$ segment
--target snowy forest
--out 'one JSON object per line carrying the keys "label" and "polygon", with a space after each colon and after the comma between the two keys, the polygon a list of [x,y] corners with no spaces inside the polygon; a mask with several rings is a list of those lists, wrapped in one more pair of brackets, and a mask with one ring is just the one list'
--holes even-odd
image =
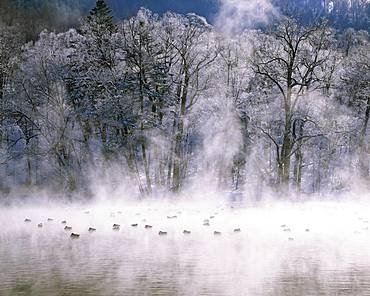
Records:
{"label": "snowy forest", "polygon": [[[359,187],[369,189],[370,179],[370,78],[369,1],[328,1],[326,12],[341,11],[333,4],[352,2],[352,11],[346,14],[354,28],[345,27],[326,15],[312,13],[301,17],[270,9],[263,18],[253,19],[257,26],[222,23],[228,14],[220,15],[218,22],[212,23],[195,13],[179,14],[172,12],[158,14],[142,7],[134,16],[116,19],[106,1],[98,0],[94,8],[74,25],[66,30],[43,30],[35,37],[24,29],[24,23],[7,20],[3,14],[0,25],[0,188],[2,195],[46,189],[66,193],[90,193],[98,186],[130,188],[132,194],[143,196],[162,193],[179,193],[193,187],[229,192],[253,192],[253,198],[258,199],[264,190],[305,195],[347,191]],[[270,6],[260,8],[265,12]]]}

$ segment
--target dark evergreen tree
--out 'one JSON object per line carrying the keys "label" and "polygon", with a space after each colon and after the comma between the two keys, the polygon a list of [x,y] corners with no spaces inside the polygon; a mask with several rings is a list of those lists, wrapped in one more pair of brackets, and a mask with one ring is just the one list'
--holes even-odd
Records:
{"label": "dark evergreen tree", "polygon": [[94,33],[98,36],[108,33],[112,34],[117,31],[117,28],[114,22],[112,14],[110,9],[104,0],[97,0],[96,2],[96,6],[91,10],[89,15],[86,18],[87,23],[91,26],[92,32]]}
{"label": "dark evergreen tree", "polygon": [[[119,95],[115,93],[116,87],[115,71],[117,64],[117,49],[114,35],[117,31],[117,27],[114,21],[110,10],[105,1],[98,0],[88,16],[81,21],[80,32],[83,37],[77,43],[73,45],[74,49],[70,56],[69,71],[69,75],[67,78],[67,84],[71,105],[75,111],[82,127],[86,152],[88,156],[91,150],[90,143],[93,138],[101,137],[102,143],[106,144],[106,135],[107,125],[101,115],[105,106],[107,106],[111,98]],[[88,163],[94,161],[89,158]]]}

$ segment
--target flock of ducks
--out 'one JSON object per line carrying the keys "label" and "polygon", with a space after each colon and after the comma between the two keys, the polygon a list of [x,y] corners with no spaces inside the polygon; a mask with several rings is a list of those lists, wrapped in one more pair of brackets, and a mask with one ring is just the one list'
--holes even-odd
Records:
{"label": "flock of ducks", "polygon": [[[62,219],[61,224],[65,225],[64,230],[67,231],[72,231],[72,227],[67,225],[67,221]],[[216,217],[213,215],[203,221],[203,226],[210,226],[210,221],[209,219],[212,219]],[[112,225],[112,230],[117,231],[121,230],[120,229],[121,225],[116,223]],[[73,232],[72,232],[70,236],[72,238],[79,238],[81,234]],[[159,230],[158,235],[162,236],[167,235],[167,231],[163,231]],[[192,234],[190,230],[185,229],[183,232],[184,235],[187,235]],[[173,215],[171,216],[167,216],[167,219],[177,219],[177,215]],[[88,232],[95,232],[97,228],[89,227]],[[150,229],[154,226],[147,224],[145,224],[144,228],[146,229]],[[235,233],[241,232],[241,228],[236,228],[232,231]],[[219,231],[214,231],[214,233],[213,234],[217,236],[223,234]],[[27,223],[33,222],[32,221],[32,220],[28,218],[27,218],[23,221]],[[44,223],[40,223],[36,225],[38,228],[42,228]],[[138,227],[138,223],[134,223],[130,225],[132,226],[130,227]],[[48,217],[47,221],[50,222],[54,221],[54,219]],[[110,215],[111,217],[115,217],[115,213],[111,213]],[[83,213],[87,214],[91,213],[88,210]],[[122,212],[118,210],[117,214],[122,214]],[[144,220],[143,218],[142,222],[146,222],[145,218]],[[140,213],[137,213],[136,216],[140,215]],[[178,214],[181,214],[181,211],[179,211]]]}
{"label": "flock of ducks", "polygon": [[[364,219],[361,217],[359,217],[358,220],[362,222],[364,225],[368,225],[369,221]],[[368,231],[369,229],[369,227],[367,226],[363,227],[362,226],[362,231]],[[354,231],[354,234],[361,234],[361,231]]]}
{"label": "flock of ducks", "polygon": [[[280,226],[284,232],[290,233],[291,231],[291,229],[285,224],[284,224],[280,225]],[[289,241],[293,241],[294,239],[293,237],[289,237],[288,239]],[[309,232],[310,230],[311,229],[307,228],[306,227],[305,232]]]}
{"label": "flock of ducks", "polygon": [[[208,218],[203,220],[203,226],[210,226],[210,219],[214,219],[216,217],[213,215]],[[279,225],[283,231],[289,233],[292,231],[286,224]],[[65,225],[64,230],[68,231],[72,231],[72,227],[67,225],[66,225],[68,221],[64,220],[60,223]],[[121,226],[122,225],[114,223],[112,227],[113,231],[119,231]],[[79,238],[80,234],[73,232],[70,234],[71,238]],[[177,215],[168,215],[166,219],[177,219]],[[167,232],[160,230],[157,234],[161,236],[167,235]],[[182,231],[184,235],[190,235],[191,231],[186,229]],[[94,232],[98,229],[92,227],[88,227],[88,232]],[[153,228],[153,225],[145,224],[144,228],[149,229]],[[241,232],[241,228],[236,228],[232,231],[235,233]],[[215,231],[212,233],[216,236],[223,234],[219,231]],[[133,223],[130,227],[137,227],[140,225],[137,223]],[[31,219],[27,218],[23,221],[30,224]],[[43,226],[43,222],[36,225],[40,228],[44,227]],[[48,218],[46,221],[51,222],[55,220],[51,218]],[[292,237],[288,237],[289,242],[295,239]],[[111,213],[110,216],[115,218],[115,213]],[[308,232],[311,230],[307,227],[304,232]],[[90,211],[85,211],[84,213],[89,215]],[[121,210],[116,212],[119,214],[122,214]],[[146,220],[142,218],[142,222],[146,222]],[[368,223],[368,221],[363,221],[364,223]],[[140,215],[140,213],[137,213],[136,216]],[[180,210],[177,214],[181,214]]]}

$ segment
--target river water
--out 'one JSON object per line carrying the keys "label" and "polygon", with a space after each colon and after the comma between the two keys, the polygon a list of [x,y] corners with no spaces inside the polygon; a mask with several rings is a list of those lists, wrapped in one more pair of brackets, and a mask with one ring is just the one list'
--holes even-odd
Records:
{"label": "river water", "polygon": [[[299,204],[278,203],[269,205],[237,207],[226,204],[152,202],[126,205],[95,205],[90,207],[65,205],[36,207],[23,206],[15,208],[5,207],[0,209],[0,295],[188,295],[370,295],[370,225],[370,206],[362,203],[311,202]],[[80,238],[70,238],[71,232],[80,233]],[[73,231],[64,230],[63,219]],[[113,223],[120,224],[120,230],[112,230]],[[94,227],[97,231],[89,232],[88,227]],[[182,230],[190,230],[191,234],[184,234]],[[159,231],[165,231],[168,235],[159,235]],[[27,217],[32,222],[23,222]],[[43,223],[43,227],[38,227],[37,223]],[[144,228],[149,224],[153,228]],[[234,232],[239,227],[241,232]]]}

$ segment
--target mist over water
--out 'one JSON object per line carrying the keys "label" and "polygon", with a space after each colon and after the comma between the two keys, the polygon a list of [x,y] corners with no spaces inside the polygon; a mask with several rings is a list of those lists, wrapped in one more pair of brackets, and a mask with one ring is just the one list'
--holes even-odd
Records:
{"label": "mist over water", "polygon": [[[239,202],[176,202],[163,200],[133,203],[62,205],[11,207],[2,208],[0,212],[0,256],[1,260],[0,281],[0,295],[153,295],[327,295],[367,295],[370,291],[370,258],[368,250],[370,239],[368,224],[370,219],[369,202],[358,201],[290,203],[282,202],[254,205],[244,205]],[[64,230],[63,219],[73,228],[69,231]],[[70,238],[71,231],[80,234],[77,239]],[[117,232],[111,228],[114,223],[121,225]],[[95,232],[88,232],[89,227],[96,228]],[[167,235],[159,235],[159,231],[165,231]],[[209,226],[204,226],[205,220],[209,220]],[[183,230],[189,230],[191,234],[184,234]],[[38,223],[43,223],[43,227],[37,227]],[[23,222],[27,217],[31,222]],[[153,228],[144,228],[149,224]]]}

